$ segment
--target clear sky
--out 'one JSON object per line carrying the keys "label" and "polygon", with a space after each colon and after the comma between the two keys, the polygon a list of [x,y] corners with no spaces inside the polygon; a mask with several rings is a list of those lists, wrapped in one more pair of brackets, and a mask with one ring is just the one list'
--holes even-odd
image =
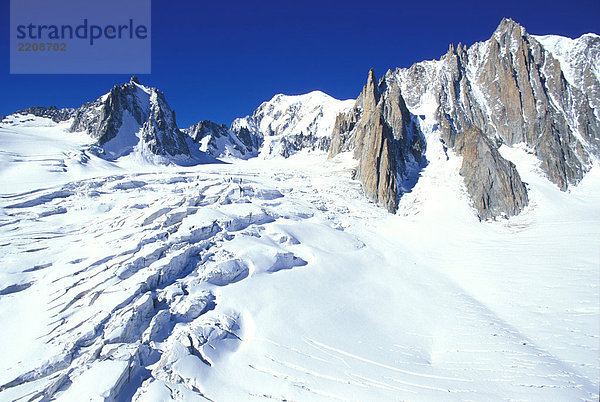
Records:
{"label": "clear sky", "polygon": [[[475,1],[434,1],[406,0],[384,1],[375,0],[353,1],[256,1],[152,0],[152,74],[138,75],[141,83],[159,88],[177,114],[178,125],[183,128],[205,118],[229,125],[234,118],[248,115],[261,103],[278,93],[299,94],[318,89],[340,99],[356,98],[371,67],[379,78],[389,68],[407,67],[421,60],[438,58],[447,51],[449,44],[461,42],[469,45],[489,38],[503,17],[509,17],[520,23],[532,34],[556,34],[573,37],[589,32],[600,33],[600,0],[540,1],[521,0]],[[8,56],[9,0],[2,0],[0,8],[1,46],[0,53],[4,55],[0,73],[0,116],[31,106],[76,107],[107,92],[113,85],[128,81],[129,77],[122,75],[10,75]]]}

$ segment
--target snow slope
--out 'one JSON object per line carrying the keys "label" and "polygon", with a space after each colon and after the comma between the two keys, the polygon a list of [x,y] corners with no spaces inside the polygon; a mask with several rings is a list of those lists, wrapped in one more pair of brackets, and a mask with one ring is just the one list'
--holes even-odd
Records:
{"label": "snow slope", "polygon": [[480,223],[471,209],[458,169],[461,159],[441,146],[434,122],[426,116],[421,122],[428,139],[427,164],[413,190],[402,197],[397,216],[366,202],[358,183],[350,179],[355,162],[348,153],[327,161],[321,155],[299,154],[277,163],[259,158],[228,164],[160,168],[91,159],[87,164],[75,164],[68,158],[55,172],[62,148],[76,151],[84,137],[63,137],[60,128],[13,126],[0,128],[2,156],[0,215],[0,356],[0,400],[56,398],[60,400],[114,399],[119,400],[261,400],[265,399],[296,400],[598,400],[599,371],[600,167],[594,166],[577,187],[562,193],[542,175],[536,158],[525,147],[501,148],[503,155],[515,163],[529,190],[531,205],[516,218]]}
{"label": "snow slope", "polygon": [[[113,174],[128,171],[164,171],[175,165],[184,166],[206,163],[217,163],[216,159],[192,147],[192,139],[187,139],[190,149],[190,155],[167,156],[154,154],[147,149],[146,144],[137,137],[139,127],[124,132],[120,136],[108,142],[103,150],[98,151],[97,141],[84,132],[69,132],[70,120],[57,123],[48,118],[31,115],[12,114],[0,123],[0,180],[4,193],[30,191],[74,180]],[[117,151],[107,160],[104,154],[112,150]]]}
{"label": "snow slope", "polygon": [[583,90],[586,89],[581,87],[581,74],[585,67],[589,67],[595,76],[597,81],[600,81],[600,67],[598,53],[600,50],[600,36],[593,33],[587,33],[576,39],[556,35],[534,36],[542,45],[548,51],[559,61],[566,78],[569,83]]}

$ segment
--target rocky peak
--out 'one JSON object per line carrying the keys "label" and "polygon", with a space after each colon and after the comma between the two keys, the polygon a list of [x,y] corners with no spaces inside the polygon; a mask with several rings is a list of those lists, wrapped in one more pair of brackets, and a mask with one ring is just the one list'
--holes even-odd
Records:
{"label": "rocky peak", "polygon": [[[129,82],[121,85],[114,86],[109,93],[89,103],[83,105],[75,111],[70,131],[84,131],[97,140],[98,144],[103,150],[108,158],[117,158],[131,152],[134,143],[146,148],[152,153],[158,155],[189,155],[189,151],[183,134],[179,130],[176,123],[175,114],[170,108],[163,93],[154,88],[146,87],[140,84],[135,76]],[[114,140],[118,137],[127,138],[127,140]]]}
{"label": "rocky peak", "polygon": [[366,195],[375,202],[385,207],[392,213],[396,211],[400,194],[401,182],[412,166],[420,166],[424,161],[425,141],[414,124],[396,81],[383,79],[378,86],[373,70],[368,73],[367,81],[352,110],[338,115],[333,130],[329,156],[333,157],[344,151],[352,151],[358,162],[354,177],[361,182]]}
{"label": "rocky peak", "polygon": [[498,26],[494,32],[493,37],[497,38],[504,38],[512,36],[522,36],[525,32],[524,28],[521,25],[510,18],[503,18]]}
{"label": "rocky peak", "polygon": [[208,135],[213,135],[218,138],[222,136],[226,133],[228,129],[224,123],[220,125],[211,121],[207,120],[203,120],[195,124],[184,130],[191,137],[194,142],[198,142]]}
{"label": "rocky peak", "polygon": [[363,89],[361,96],[363,100],[363,105],[366,110],[373,110],[378,103],[379,99],[379,92],[376,77],[373,69],[369,70],[367,81]]}
{"label": "rocky peak", "polygon": [[[600,114],[596,105],[600,105],[599,74],[594,73],[594,66],[600,66],[600,51],[596,52],[587,42],[553,37],[536,37],[529,35],[523,27],[511,19],[504,19],[488,41],[476,43],[469,48],[453,47],[438,61],[418,63],[410,68],[396,70],[392,75],[398,80],[409,110],[422,110],[424,99],[436,99],[436,109],[428,108],[430,115],[438,124],[437,128],[440,137],[449,148],[454,148],[459,154],[465,147],[465,141],[477,139],[479,149],[490,147],[488,162],[495,166],[487,170],[490,177],[481,182],[495,183],[497,189],[506,188],[506,194],[489,195],[490,202],[475,202],[482,192],[475,191],[474,182],[467,186],[480,216],[490,216],[488,209],[493,211],[491,216],[517,214],[527,202],[521,191],[520,179],[516,170],[508,168],[507,162],[491,149],[502,144],[511,145],[525,143],[539,158],[541,167],[551,181],[564,190],[578,182],[591,165],[592,159],[600,155]],[[473,161],[460,171],[466,179],[477,171],[485,173]],[[501,196],[508,201],[494,209],[492,199]],[[481,136],[473,134],[473,130],[480,130]],[[593,39],[597,35],[587,35]]]}

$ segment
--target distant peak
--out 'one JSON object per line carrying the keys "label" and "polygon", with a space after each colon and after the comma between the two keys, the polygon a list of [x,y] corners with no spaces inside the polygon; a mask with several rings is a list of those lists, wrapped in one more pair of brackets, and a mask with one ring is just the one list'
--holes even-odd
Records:
{"label": "distant peak", "polygon": [[134,83],[140,85],[140,83],[138,77],[134,75],[130,79],[130,83]]}

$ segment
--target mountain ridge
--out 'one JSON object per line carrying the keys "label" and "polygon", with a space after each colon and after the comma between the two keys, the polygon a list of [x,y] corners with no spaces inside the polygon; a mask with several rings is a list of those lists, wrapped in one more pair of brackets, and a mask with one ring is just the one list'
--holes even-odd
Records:
{"label": "mountain ridge", "polygon": [[[600,36],[586,33],[575,40],[554,35],[536,36],[511,19],[504,18],[488,40],[468,46],[450,44],[447,52],[438,59],[415,63],[411,67],[389,70],[377,81],[371,69],[367,83],[356,100],[337,100],[318,90],[298,96],[278,94],[263,103],[250,115],[234,120],[230,127],[204,120],[184,129],[179,129],[173,112],[160,91],[144,86],[134,76],[128,83],[116,86],[103,96],[78,108],[30,108],[20,112],[49,118],[56,122],[73,119],[68,131],[84,131],[97,141],[99,152],[114,160],[138,147],[139,151],[170,158],[179,155],[189,157],[192,151],[204,153],[216,158],[235,159],[289,157],[296,153],[318,151],[333,157],[341,152],[353,151],[358,164],[354,178],[362,183],[366,196],[394,213],[402,194],[409,191],[427,162],[424,156],[428,141],[442,141],[445,147],[465,158],[460,174],[465,178],[466,189],[478,216],[485,219],[516,215],[528,205],[527,189],[518,171],[496,151],[502,145],[526,144],[536,155],[546,176],[563,191],[578,183],[600,155]],[[475,142],[470,145],[463,136]],[[423,126],[425,120],[434,123]]]}

